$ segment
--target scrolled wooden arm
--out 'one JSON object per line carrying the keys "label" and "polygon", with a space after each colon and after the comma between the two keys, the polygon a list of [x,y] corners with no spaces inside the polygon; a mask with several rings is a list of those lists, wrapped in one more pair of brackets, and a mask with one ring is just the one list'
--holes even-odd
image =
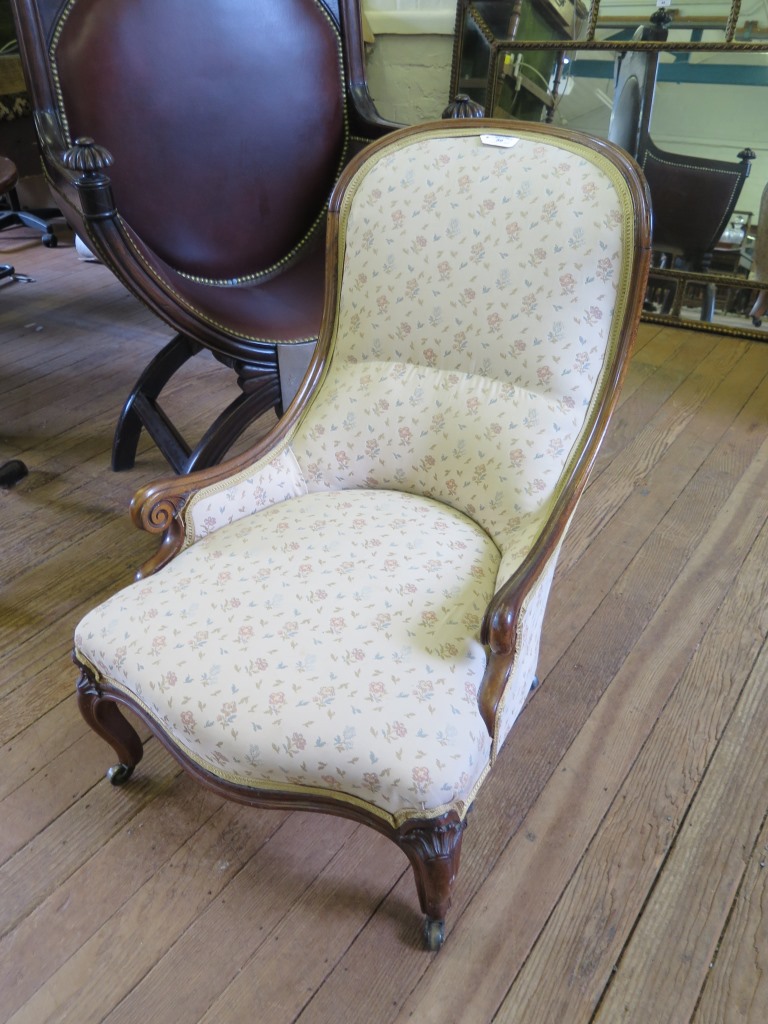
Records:
{"label": "scrolled wooden arm", "polygon": [[[324,323],[314,358],[309,370],[285,414],[272,429],[247,450],[216,465],[181,476],[162,478],[149,483],[138,490],[131,501],[130,512],[133,523],[139,528],[151,533],[162,533],[162,540],[156,553],[140,567],[136,574],[137,578],[142,578],[155,572],[169,562],[183,547],[186,530],[184,514],[189,501],[202,490],[230,479],[254,466],[269,455],[288,435],[303,412],[324,370],[327,359],[327,344],[323,341],[330,329]],[[332,273],[329,277],[334,282],[335,277]]]}
{"label": "scrolled wooden arm", "polygon": [[493,597],[486,611],[481,628],[480,640],[489,650],[488,662],[478,690],[478,704],[481,715],[491,738],[495,733],[497,712],[517,654],[519,616],[525,599],[543,571],[543,566],[531,565],[529,557]]}
{"label": "scrolled wooden arm", "polygon": [[584,487],[594,453],[589,453],[590,457],[585,457],[575,467],[542,529],[523,561],[494,595],[487,607],[481,627],[480,640],[489,650],[488,663],[478,691],[478,703],[481,715],[490,735],[494,736],[498,709],[517,654],[520,615],[525,601],[543,576],[552,558],[556,556]]}
{"label": "scrolled wooden arm", "polygon": [[153,556],[138,569],[136,575],[137,579],[143,578],[157,571],[169,562],[183,548],[186,532],[184,511],[191,498],[203,489],[223,481],[248,468],[273,447],[275,436],[284,433],[284,424],[281,420],[276,428],[245,453],[209,468],[181,476],[159,479],[144,486],[135,493],[130,505],[130,515],[135,526],[150,533],[163,534],[160,546]]}

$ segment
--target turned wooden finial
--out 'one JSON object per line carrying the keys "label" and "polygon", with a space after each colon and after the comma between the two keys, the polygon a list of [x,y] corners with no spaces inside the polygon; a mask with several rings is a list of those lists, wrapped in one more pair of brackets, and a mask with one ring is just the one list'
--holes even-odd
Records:
{"label": "turned wooden finial", "polygon": [[485,116],[484,107],[471,99],[467,94],[457,94],[453,100],[445,109],[442,114],[442,119],[480,118]]}
{"label": "turned wooden finial", "polygon": [[71,147],[65,151],[62,158],[65,166],[81,174],[91,175],[99,174],[113,164],[113,158],[110,152],[105,148],[96,144],[91,137],[79,137]]}
{"label": "turned wooden finial", "polygon": [[91,137],[78,137],[73,145],[62,154],[62,162],[66,167],[75,172],[74,183],[78,192],[82,213],[87,221],[103,220],[115,216],[115,209],[110,180],[105,171],[114,162],[111,154],[106,148],[97,145]]}

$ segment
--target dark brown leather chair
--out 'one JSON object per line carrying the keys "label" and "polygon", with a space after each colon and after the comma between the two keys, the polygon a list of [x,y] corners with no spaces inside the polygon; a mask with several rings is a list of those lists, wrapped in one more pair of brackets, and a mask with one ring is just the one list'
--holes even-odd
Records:
{"label": "dark brown leather chair", "polygon": [[[274,406],[281,410],[300,381],[318,333],[323,306],[324,226],[327,199],[341,170],[356,148],[395,127],[378,117],[366,87],[359,0],[224,0],[212,4],[172,0],[12,0],[46,174],[62,211],[95,254],[176,333],[145,369],[125,404],[115,435],[112,463],[115,470],[132,467],[141,430],[145,427],[177,473],[217,462],[251,421]],[[182,364],[204,347],[236,373],[241,392],[192,450],[157,402],[163,387]]]}
{"label": "dark brown leather chair", "polygon": [[[708,271],[714,248],[729,223],[755,155],[751,149],[745,148],[738,155],[738,162],[704,159],[663,150],[656,146],[651,138],[650,129],[658,64],[658,51],[631,51],[617,55],[613,106],[608,138],[627,150],[641,164],[651,192],[653,221],[653,247],[656,264],[695,271]],[[642,41],[666,39],[669,21],[664,11],[659,11],[641,32]],[[712,285],[705,288],[702,306],[702,320],[712,321],[716,288]]]}
{"label": "dark brown leather chair", "polygon": [[649,137],[644,140],[640,161],[651,190],[654,217],[653,250],[680,258],[686,269],[708,270],[714,248],[729,223],[755,154],[749,148],[739,152],[739,162],[706,160],[660,150]]}

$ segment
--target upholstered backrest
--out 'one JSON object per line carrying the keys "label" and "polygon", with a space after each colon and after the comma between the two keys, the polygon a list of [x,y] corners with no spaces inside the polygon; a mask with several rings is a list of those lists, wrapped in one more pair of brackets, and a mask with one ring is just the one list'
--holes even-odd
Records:
{"label": "upholstered backrest", "polygon": [[494,137],[487,143],[488,123],[458,127],[455,121],[389,137],[339,193],[339,276],[327,369],[295,427],[266,459],[198,493],[185,509],[186,543],[257,509],[311,491],[363,488],[397,489],[431,497],[466,513],[489,533],[501,551],[499,583],[508,578],[528,551],[592,435],[623,364],[644,285],[636,256],[647,245],[645,211],[636,209],[637,190],[599,142],[584,143],[564,133],[491,122]]}
{"label": "upholstered backrest", "polygon": [[341,270],[335,346],[328,373],[290,445],[308,490],[360,487],[395,488],[431,496],[468,514],[488,531],[505,555],[505,571],[521,555],[559,491],[564,470],[582,449],[623,322],[634,239],[632,195],[618,169],[595,150],[568,139],[542,136],[519,125],[486,139],[480,127],[452,128],[420,138],[400,138],[367,162],[345,194],[341,210]]}
{"label": "upholstered backrest", "polygon": [[68,0],[50,23],[50,58],[60,113],[71,141],[85,134],[112,152],[115,160],[110,172],[118,210],[137,235],[175,269],[210,279],[234,279],[265,272],[291,255],[322,220],[325,203],[344,160],[348,136],[342,58],[336,5],[312,0],[217,0],[213,3],[184,0]]}

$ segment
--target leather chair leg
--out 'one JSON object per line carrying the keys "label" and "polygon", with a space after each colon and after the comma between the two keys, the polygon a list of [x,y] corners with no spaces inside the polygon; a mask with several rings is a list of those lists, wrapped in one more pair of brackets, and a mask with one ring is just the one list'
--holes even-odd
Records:
{"label": "leather chair leg", "polygon": [[216,419],[187,459],[183,472],[187,473],[214,465],[221,460],[232,445],[247,427],[266,411],[277,406],[280,400],[280,386],[277,376],[268,376],[256,387],[238,396]]}
{"label": "leather chair leg", "polygon": [[133,468],[141,430],[145,428],[176,474],[183,474],[213,465],[220,460],[249,424],[271,408],[279,408],[281,399],[279,374],[276,354],[251,366],[228,360],[221,360],[237,372],[237,381],[243,393],[233,400],[213,422],[193,450],[157,402],[161,391],[175,373],[191,358],[202,350],[202,346],[183,334],[177,334],[150,362],[140,376],[125,403],[115,431],[112,453],[112,469],[118,471]]}

